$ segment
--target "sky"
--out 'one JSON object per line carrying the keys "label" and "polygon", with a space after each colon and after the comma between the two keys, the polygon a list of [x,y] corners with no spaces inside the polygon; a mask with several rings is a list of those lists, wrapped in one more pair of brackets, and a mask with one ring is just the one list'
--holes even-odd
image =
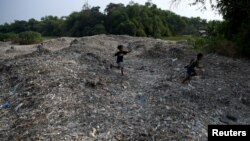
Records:
{"label": "sky", "polygon": [[[61,17],[62,16],[67,16],[74,11],[80,11],[84,3],[88,1],[89,6],[99,6],[102,8],[99,10],[103,11],[108,4],[112,2],[113,3],[122,3],[126,5],[132,0],[0,0],[0,24],[8,23],[12,23],[16,20],[28,20],[32,18],[39,20],[43,17],[49,15]],[[183,0],[178,4],[171,5],[171,0],[152,0],[153,3],[157,5],[157,7],[163,10],[169,10],[179,15],[189,17],[201,17],[202,19],[213,20],[222,20],[222,17],[217,12],[210,9],[203,11],[197,10],[200,9],[196,6],[191,6],[188,4],[188,0]],[[133,2],[141,4],[145,4],[149,0],[133,0]]]}

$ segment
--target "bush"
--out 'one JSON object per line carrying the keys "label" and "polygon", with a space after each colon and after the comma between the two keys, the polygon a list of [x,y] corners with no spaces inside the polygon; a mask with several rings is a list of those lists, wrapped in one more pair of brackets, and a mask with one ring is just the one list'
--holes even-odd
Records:
{"label": "bush", "polygon": [[106,32],[105,26],[102,24],[97,24],[96,26],[95,24],[93,31],[92,30],[92,35],[101,34],[105,34]]}
{"label": "bush", "polygon": [[239,51],[237,47],[233,42],[226,39],[218,36],[219,37],[217,37],[199,38],[195,40],[192,44],[193,44],[193,48],[197,50],[204,51],[210,53],[215,53],[221,55],[232,57],[239,54]]}
{"label": "bush", "polygon": [[0,41],[2,41],[6,42],[7,41],[18,42],[18,35],[15,33],[11,33],[13,32],[9,33],[0,33]]}
{"label": "bush", "polygon": [[236,35],[234,39],[237,44],[239,48],[240,55],[250,58],[250,39],[249,41],[250,33],[250,29],[249,25],[250,23],[250,19],[246,25],[246,23],[242,24],[242,27],[240,28],[240,32]]}
{"label": "bush", "polygon": [[201,38],[193,39],[195,38],[191,38],[187,40],[189,44],[191,44],[195,50],[203,50],[205,48],[206,44],[206,39],[205,38]]}
{"label": "bush", "polygon": [[228,56],[230,57],[234,57],[237,53],[238,55],[238,50],[235,44],[231,41],[224,39],[219,39],[215,40],[209,41],[210,44],[208,46],[209,52],[214,52],[220,55]]}
{"label": "bush", "polygon": [[38,43],[42,41],[42,37],[40,33],[31,31],[27,31],[19,33],[19,43],[22,44],[33,44]]}
{"label": "bush", "polygon": [[143,29],[139,28],[138,30],[137,28],[136,35],[138,37],[146,37],[147,36]]}

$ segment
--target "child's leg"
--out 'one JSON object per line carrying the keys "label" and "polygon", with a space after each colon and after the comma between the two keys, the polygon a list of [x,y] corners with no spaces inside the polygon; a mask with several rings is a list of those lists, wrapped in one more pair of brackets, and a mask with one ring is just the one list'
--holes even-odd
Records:
{"label": "child's leg", "polygon": [[191,75],[192,76],[196,76],[197,75],[196,71],[193,71]]}
{"label": "child's leg", "polygon": [[189,75],[181,82],[183,83],[187,82],[186,81],[191,79],[191,76]]}
{"label": "child's leg", "polygon": [[124,71],[123,62],[119,62],[118,64],[118,68],[121,70],[121,74],[124,75]]}
{"label": "child's leg", "polygon": [[122,66],[121,69],[121,74],[124,75],[124,70]]}
{"label": "child's leg", "polygon": [[110,65],[111,70],[114,66],[113,64],[110,64]]}
{"label": "child's leg", "polygon": [[119,69],[120,67],[119,66],[115,66],[111,64],[110,67],[111,68],[115,67],[115,68]]}
{"label": "child's leg", "polygon": [[188,80],[190,80],[193,72],[193,69],[187,69],[187,74],[186,78],[181,82],[184,83]]}

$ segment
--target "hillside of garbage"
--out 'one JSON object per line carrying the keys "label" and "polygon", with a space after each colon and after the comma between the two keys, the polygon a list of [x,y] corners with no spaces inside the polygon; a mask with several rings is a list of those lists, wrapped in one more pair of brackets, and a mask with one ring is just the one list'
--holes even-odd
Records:
{"label": "hillside of garbage", "polygon": [[[204,53],[204,57],[200,64],[203,69],[197,71],[198,75],[192,78],[189,82],[181,83],[186,74],[185,66],[189,63],[191,59],[195,59],[197,52],[191,49],[187,41],[172,41],[142,37],[134,37],[122,35],[96,35],[87,37],[75,38],[63,37],[56,39],[45,41],[43,50],[37,50],[35,45],[23,46],[0,42],[0,49],[0,137],[0,141],[19,140],[83,140],[87,141],[98,140],[111,140],[115,141],[128,140],[207,140],[207,125],[218,124],[223,125],[250,124],[250,60],[239,58],[232,58]],[[110,64],[116,65],[116,59],[114,55],[117,51],[117,45],[124,45],[127,50],[132,51],[124,56],[124,76],[122,76],[120,70],[115,68],[110,69]]]}

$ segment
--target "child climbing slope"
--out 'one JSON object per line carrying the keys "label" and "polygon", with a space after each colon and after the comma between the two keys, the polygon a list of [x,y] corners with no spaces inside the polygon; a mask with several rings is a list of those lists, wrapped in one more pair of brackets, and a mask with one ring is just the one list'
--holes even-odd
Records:
{"label": "child climbing slope", "polygon": [[115,56],[117,56],[117,62],[116,60],[117,66],[115,66],[111,64],[110,67],[110,68],[114,67],[120,69],[121,70],[121,74],[124,75],[124,69],[123,60],[123,56],[132,51],[130,50],[131,51],[124,50],[124,49],[123,45],[118,45],[117,50],[118,48],[118,52],[115,53]]}
{"label": "child climbing slope", "polygon": [[184,83],[188,80],[190,80],[192,76],[196,76],[197,74],[195,70],[195,66],[197,68],[201,68],[199,65],[200,60],[202,60],[203,56],[203,54],[202,53],[198,53],[197,56],[196,60],[191,60],[190,64],[185,67],[187,70],[187,74],[186,78],[181,82]]}

